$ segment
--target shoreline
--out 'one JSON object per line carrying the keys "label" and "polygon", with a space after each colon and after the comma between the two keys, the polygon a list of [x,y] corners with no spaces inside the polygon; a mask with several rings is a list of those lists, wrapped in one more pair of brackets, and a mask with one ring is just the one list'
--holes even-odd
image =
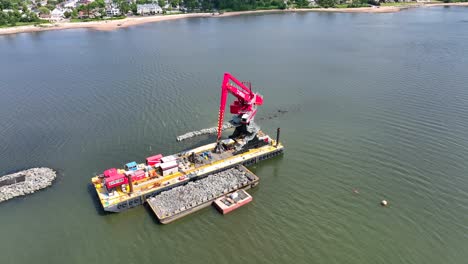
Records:
{"label": "shoreline", "polygon": [[84,28],[98,30],[106,31],[149,23],[189,18],[218,18],[243,15],[252,14],[277,13],[302,12],[326,12],[349,13],[389,13],[398,12],[405,9],[419,7],[444,6],[468,6],[468,2],[464,2],[460,3],[431,3],[421,4],[415,3],[414,5],[398,6],[363,7],[357,8],[312,8],[290,9],[281,10],[277,9],[269,10],[262,10],[240,11],[224,13],[220,15],[214,15],[211,13],[197,13],[155,16],[139,17],[128,17],[123,19],[85,22],[64,22],[38,26],[31,25],[27,26],[23,26],[0,28],[0,35],[8,35],[12,34],[36,32],[55,30],[76,29]]}

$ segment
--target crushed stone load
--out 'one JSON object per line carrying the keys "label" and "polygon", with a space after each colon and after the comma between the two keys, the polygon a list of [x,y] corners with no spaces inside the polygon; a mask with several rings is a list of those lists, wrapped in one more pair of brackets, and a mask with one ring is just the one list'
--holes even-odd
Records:
{"label": "crushed stone load", "polygon": [[[210,127],[212,128],[207,128],[196,131],[189,132],[185,134],[178,136],[177,139],[178,142],[191,138],[202,135],[211,134],[216,134],[217,132],[217,127]],[[225,130],[234,127],[232,124],[228,123],[224,123],[222,127],[222,130]]]}
{"label": "crushed stone load", "polygon": [[164,192],[150,199],[152,204],[157,207],[162,216],[169,216],[183,211],[207,202],[216,198],[222,195],[244,187],[251,183],[254,179],[244,171],[237,168],[232,168],[218,173],[212,174],[200,180],[189,183],[183,186],[180,186]]}
{"label": "crushed stone load", "polygon": [[53,180],[56,178],[56,172],[49,168],[33,168],[21,171],[11,174],[0,177],[0,202],[8,200],[18,196],[22,196],[28,194],[34,193],[34,192],[52,185]]}

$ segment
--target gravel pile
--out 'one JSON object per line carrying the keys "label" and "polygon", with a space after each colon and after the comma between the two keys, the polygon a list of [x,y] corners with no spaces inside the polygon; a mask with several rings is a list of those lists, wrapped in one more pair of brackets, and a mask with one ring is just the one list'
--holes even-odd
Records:
{"label": "gravel pile", "polygon": [[38,190],[45,188],[51,185],[53,181],[56,177],[56,172],[49,168],[34,168],[30,169],[7,175],[0,177],[0,181],[11,179],[14,181],[14,179],[21,179],[24,174],[26,180],[19,182],[13,184],[0,187],[0,202],[8,200],[15,197],[33,193]]}
{"label": "gravel pile", "polygon": [[[216,134],[217,132],[217,127],[210,127],[212,128],[207,128],[196,131],[189,132],[185,134],[181,135],[177,137],[177,141],[181,141],[184,140],[198,136],[208,134]],[[225,130],[234,127],[232,124],[228,123],[224,123],[222,127],[222,130]]]}
{"label": "gravel pile", "polygon": [[212,174],[203,179],[180,186],[164,192],[152,198],[151,199],[152,204],[157,206],[164,217],[165,216],[172,215],[203,203],[227,193],[248,185],[251,180],[247,176],[245,172],[235,168],[234,168],[214,174]]}

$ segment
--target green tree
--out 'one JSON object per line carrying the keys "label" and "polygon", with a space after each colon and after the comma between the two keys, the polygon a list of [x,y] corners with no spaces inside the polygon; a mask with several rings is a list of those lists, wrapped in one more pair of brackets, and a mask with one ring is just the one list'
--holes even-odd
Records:
{"label": "green tree", "polygon": [[158,0],[158,4],[160,7],[164,7],[166,5],[166,1],[164,0]]}
{"label": "green tree", "polygon": [[40,14],[46,14],[46,15],[50,14],[50,10],[46,7],[41,7],[37,10],[39,10]]}
{"label": "green tree", "polygon": [[120,4],[120,10],[122,14],[126,14],[131,10],[130,6],[127,1],[122,1]]}
{"label": "green tree", "polygon": [[296,6],[299,7],[308,7],[309,3],[309,1],[307,0],[296,0],[294,1]]}
{"label": "green tree", "polygon": [[68,11],[64,12],[64,17],[68,19],[69,18],[72,16],[72,13]]}
{"label": "green tree", "polygon": [[16,16],[12,15],[10,15],[9,20],[9,24],[12,26],[16,26],[17,21],[18,23],[18,18]]}
{"label": "green tree", "polygon": [[[176,7],[180,5],[182,1],[180,0],[169,0],[170,5],[175,8]],[[184,4],[185,6],[185,2],[184,0]],[[195,1],[197,0],[193,0]]]}
{"label": "green tree", "polygon": [[136,3],[132,3],[131,5],[130,3],[130,8],[133,14],[136,15],[137,13],[137,4]]}
{"label": "green tree", "polygon": [[78,17],[78,13],[77,9],[73,9],[72,14],[71,12],[71,17],[75,19]]}
{"label": "green tree", "polygon": [[48,3],[45,7],[47,8],[51,11],[55,9],[55,5],[50,4]]}
{"label": "green tree", "polygon": [[10,0],[0,0],[0,10],[9,9],[13,8],[12,7],[12,4]]}
{"label": "green tree", "polygon": [[5,13],[1,12],[0,13],[0,26],[5,25],[9,24],[8,23],[8,19]]}
{"label": "green tree", "polygon": [[213,4],[212,0],[202,0],[201,5],[202,10],[207,11],[208,11],[213,9]]}
{"label": "green tree", "polygon": [[326,8],[333,7],[336,5],[336,0],[317,0],[317,4],[322,7]]}
{"label": "green tree", "polygon": [[183,0],[183,4],[189,11],[193,11],[193,10],[198,8],[199,6],[199,4],[197,0]]}

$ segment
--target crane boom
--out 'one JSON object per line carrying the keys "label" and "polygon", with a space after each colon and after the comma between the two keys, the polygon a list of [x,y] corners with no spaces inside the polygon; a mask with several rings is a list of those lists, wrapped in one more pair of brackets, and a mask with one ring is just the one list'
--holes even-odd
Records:
{"label": "crane boom", "polygon": [[226,104],[228,95],[230,93],[236,97],[236,99],[230,106],[230,112],[238,116],[242,124],[249,125],[253,120],[257,111],[256,107],[263,104],[263,96],[255,93],[241,82],[229,73],[225,73],[224,76],[221,88],[221,94],[219,114],[218,119],[217,140],[219,141],[221,137],[222,133],[222,129]]}

